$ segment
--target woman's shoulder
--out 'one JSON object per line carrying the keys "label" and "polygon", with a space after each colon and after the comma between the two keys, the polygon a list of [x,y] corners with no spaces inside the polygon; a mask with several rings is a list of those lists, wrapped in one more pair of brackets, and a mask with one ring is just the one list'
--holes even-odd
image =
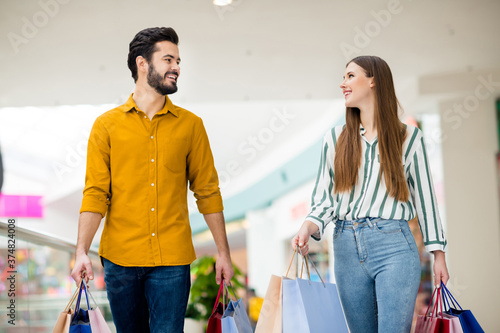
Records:
{"label": "woman's shoulder", "polygon": [[334,141],[335,142],[337,141],[340,135],[345,127],[345,125],[338,125],[340,126],[335,126],[328,130],[325,135],[325,139],[330,139]]}
{"label": "woman's shoulder", "polygon": [[406,134],[405,143],[408,145],[412,145],[419,142],[423,136],[422,132],[418,127],[410,125],[404,124],[405,127],[406,125]]}

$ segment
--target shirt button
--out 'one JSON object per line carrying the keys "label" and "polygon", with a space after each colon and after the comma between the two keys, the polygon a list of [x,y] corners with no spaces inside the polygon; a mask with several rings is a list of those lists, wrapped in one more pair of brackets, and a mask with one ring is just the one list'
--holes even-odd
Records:
{"label": "shirt button", "polygon": [[144,116],[144,118],[147,118],[147,116]]}
{"label": "shirt button", "polygon": [[149,138],[153,139],[155,137],[152,136]]}
{"label": "shirt button", "polygon": [[155,233],[152,233],[153,238],[155,235]]}
{"label": "shirt button", "polygon": [[154,183],[151,183],[151,186],[154,186]]}
{"label": "shirt button", "polygon": [[151,159],[151,162],[154,162],[154,159]]}
{"label": "shirt button", "polygon": [[154,208],[150,208],[152,209],[150,210],[154,212],[156,210]]}

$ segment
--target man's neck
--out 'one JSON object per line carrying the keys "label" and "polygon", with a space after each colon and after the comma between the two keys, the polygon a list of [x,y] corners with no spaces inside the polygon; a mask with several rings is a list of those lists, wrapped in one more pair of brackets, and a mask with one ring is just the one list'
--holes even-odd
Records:
{"label": "man's neck", "polygon": [[166,97],[159,94],[151,87],[146,88],[136,85],[132,97],[135,103],[139,109],[146,113],[146,114],[151,120],[155,114],[161,110],[162,110],[166,102]]}

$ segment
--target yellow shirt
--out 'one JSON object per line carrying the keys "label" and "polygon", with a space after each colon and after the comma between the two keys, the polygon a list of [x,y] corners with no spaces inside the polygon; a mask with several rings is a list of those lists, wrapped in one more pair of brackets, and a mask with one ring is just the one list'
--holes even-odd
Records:
{"label": "yellow shirt", "polygon": [[175,106],[167,96],[165,106],[151,120],[137,106],[131,96],[126,103],[99,116],[93,125],[88,144],[86,178],[81,212],[94,212],[106,217],[99,250],[101,256],[119,265],[142,267],[191,264],[196,258],[192,240],[187,203],[187,184],[194,193],[200,213],[205,214],[221,212],[223,208],[218,179],[208,138],[201,118],[186,110]]}

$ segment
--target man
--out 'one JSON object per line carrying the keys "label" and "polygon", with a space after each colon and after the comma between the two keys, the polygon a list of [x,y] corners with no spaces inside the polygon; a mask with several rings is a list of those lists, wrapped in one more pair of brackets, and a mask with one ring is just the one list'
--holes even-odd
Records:
{"label": "man", "polygon": [[194,193],[198,207],[213,235],[219,254],[216,265],[216,281],[219,285],[223,279],[228,283],[234,274],[226,235],[221,194],[207,135],[201,119],[188,111],[174,105],[166,95],[175,93],[180,72],[179,63],[178,36],[172,28],[149,28],[139,32],[129,45],[128,65],[136,84],[135,90],[126,103],[101,115],[94,123],[88,143],[86,183],[80,215],[76,259],[72,276],[78,284],[82,277],[93,279],[91,263],[87,253],[102,218],[107,214],[99,251],[103,263],[108,296],[117,332],[182,332],[190,285],[189,266],[195,259],[187,208],[187,184]]}

